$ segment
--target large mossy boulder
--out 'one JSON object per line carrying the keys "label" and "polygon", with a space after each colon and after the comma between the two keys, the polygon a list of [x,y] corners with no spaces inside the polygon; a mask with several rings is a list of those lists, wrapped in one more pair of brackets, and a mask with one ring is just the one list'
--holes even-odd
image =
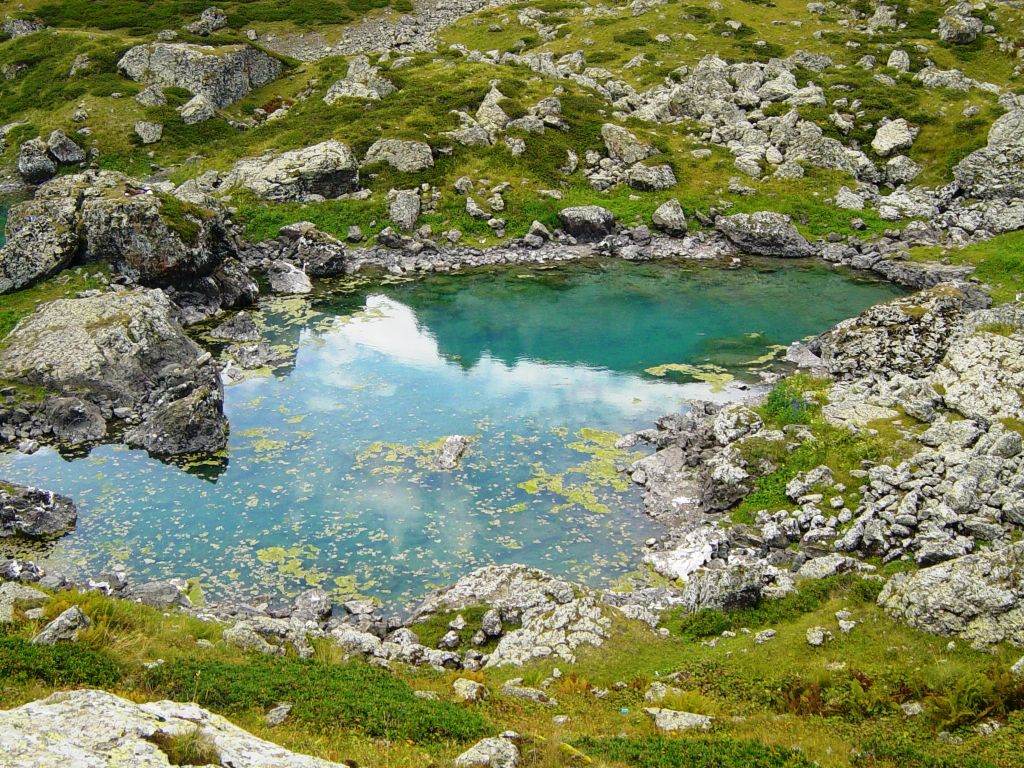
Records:
{"label": "large mossy boulder", "polygon": [[10,213],[6,230],[8,240],[0,252],[0,293],[18,290],[53,275],[73,263],[100,262],[146,286],[194,289],[195,282],[213,277],[222,307],[242,306],[252,301],[256,290],[238,286],[248,281],[236,258],[238,245],[221,209],[204,207],[155,190],[121,173],[101,171],[63,177],[42,186],[33,199],[15,206]]}
{"label": "large mossy boulder", "polygon": [[918,629],[935,634],[959,636],[976,647],[985,647],[1005,641],[1024,646],[1024,543],[1019,542],[1000,549],[975,553],[961,557],[908,574],[897,574],[882,591],[877,601],[888,613]]}
{"label": "large mossy boulder", "polygon": [[225,446],[227,426],[222,407],[223,393],[218,370],[211,356],[186,336],[177,318],[177,309],[161,290],[136,290],[49,302],[18,323],[0,348],[0,378],[68,397],[76,397],[98,409],[104,419],[123,421],[132,427],[128,441],[163,457],[215,451]]}
{"label": "large mossy boulder", "polygon": [[159,42],[132,47],[119,61],[118,68],[123,75],[138,82],[165,87],[179,87],[207,101],[215,108],[223,108],[243,98],[254,89],[264,86],[279,77],[283,69],[282,62],[258,49],[247,45],[210,46],[181,43]]}
{"label": "large mossy boulder", "polygon": [[240,160],[226,177],[224,187],[238,186],[249,190],[262,199],[277,202],[298,201],[302,202],[323,199],[332,199],[357,190],[359,181],[357,161],[348,146],[336,140],[329,140],[318,144],[285,153]]}

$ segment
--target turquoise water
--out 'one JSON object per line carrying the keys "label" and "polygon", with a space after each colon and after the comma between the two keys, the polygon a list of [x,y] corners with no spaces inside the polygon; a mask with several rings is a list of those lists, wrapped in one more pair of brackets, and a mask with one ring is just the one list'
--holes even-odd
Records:
{"label": "turquoise water", "polygon": [[[257,374],[226,389],[226,408],[233,429],[225,458],[185,469],[157,462],[139,451],[102,445],[83,458],[65,459],[53,450],[0,456],[0,476],[70,494],[82,508],[77,531],[55,545],[47,560],[91,573],[109,566],[125,566],[138,578],[197,575],[212,592],[295,591],[311,584],[399,603],[488,562],[525,562],[580,579],[597,582],[633,569],[639,542],[658,531],[642,514],[639,494],[614,471],[614,464],[635,457],[612,449],[614,434],[642,428],[696,396],[730,397],[729,374],[748,377],[776,347],[816,332],[896,293],[896,289],[815,266],[727,270],[718,266],[608,262],[544,269],[523,269],[383,284],[337,283],[329,296],[264,300],[258,312],[270,340],[294,358],[284,369]],[[460,468],[444,473],[431,464],[438,439],[457,432],[475,439]]]}

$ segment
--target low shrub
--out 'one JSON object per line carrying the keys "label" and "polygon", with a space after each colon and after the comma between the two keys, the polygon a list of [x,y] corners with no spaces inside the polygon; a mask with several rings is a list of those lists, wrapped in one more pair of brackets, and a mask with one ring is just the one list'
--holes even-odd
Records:
{"label": "low shrub", "polygon": [[291,715],[319,732],[343,728],[359,730],[371,737],[427,743],[443,741],[465,742],[495,732],[490,723],[475,711],[464,710],[451,703],[417,699],[407,685],[383,670],[374,669],[363,663],[329,664],[294,658],[255,658],[242,663],[182,660],[169,662],[147,672],[145,683],[152,692],[178,700],[192,700],[202,706],[228,713],[266,709],[283,700],[296,702]]}
{"label": "low shrub", "polygon": [[0,636],[0,681],[17,684],[36,682],[56,686],[86,686],[106,688],[112,686],[122,678],[123,672],[118,663],[102,652],[80,644],[61,644],[50,646],[34,645],[24,638],[15,636]]}
{"label": "low shrub", "polygon": [[811,768],[816,765],[799,751],[766,745],[760,742],[720,738],[671,739],[663,737],[621,738],[599,739],[585,738],[574,745],[591,757],[598,757],[638,768]]}

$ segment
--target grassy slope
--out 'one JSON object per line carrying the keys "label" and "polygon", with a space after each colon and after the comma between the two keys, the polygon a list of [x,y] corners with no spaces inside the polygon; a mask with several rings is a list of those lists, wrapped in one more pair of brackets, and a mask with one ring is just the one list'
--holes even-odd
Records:
{"label": "grassy slope", "polygon": [[[612,117],[610,105],[576,85],[552,82],[522,68],[474,65],[453,53],[417,55],[411,66],[385,74],[402,90],[380,102],[345,100],[329,108],[319,97],[347,70],[347,62],[336,58],[313,64],[292,63],[284,76],[225,111],[240,120],[257,108],[289,103],[300,92],[312,87],[313,96],[297,104],[286,118],[243,132],[217,120],[195,126],[182,126],[174,111],[188,96],[174,92],[167,107],[143,108],[130,98],[140,87],[117,76],[114,65],[121,52],[157,27],[178,26],[194,14],[193,3],[161,3],[161,13],[149,19],[132,3],[118,4],[124,15],[100,23],[99,3],[43,4],[39,13],[65,28],[0,44],[0,66],[27,65],[26,73],[0,84],[0,120],[22,119],[29,124],[11,134],[5,160],[12,161],[19,140],[60,127],[73,135],[72,112],[79,103],[89,109],[90,145],[100,149],[100,165],[137,174],[190,161],[173,173],[178,182],[209,168],[224,170],[240,157],[297,148],[333,137],[349,142],[359,152],[380,136],[425,140],[438,146],[451,143],[440,134],[457,126],[453,108],[474,112],[493,78],[498,78],[508,113],[517,115],[561,84],[567,92],[561,97],[570,133],[549,130],[542,136],[524,135],[528,152],[516,159],[501,145],[488,149],[456,147],[453,155],[425,174],[369,173],[366,184],[376,192],[372,201],[273,206],[240,197],[235,201],[254,238],[272,235],[282,223],[308,218],[337,235],[356,223],[372,234],[386,225],[384,191],[430,181],[443,191],[438,212],[422,219],[438,229],[455,225],[481,243],[493,240],[487,226],[464,215],[463,200],[450,186],[460,175],[512,184],[505,213],[509,235],[522,234],[534,218],[552,224],[559,207],[592,202],[605,204],[628,222],[646,218],[667,197],[678,196],[687,210],[731,203],[739,211],[771,208],[792,214],[808,234],[849,233],[850,213],[836,210],[824,201],[851,178],[818,171],[795,183],[741,181],[758,189],[752,197],[728,192],[729,180],[737,176],[730,154],[716,148],[710,160],[694,161],[689,151],[701,146],[698,126],[630,126],[663,153],[652,161],[672,163],[679,179],[678,187],[665,193],[639,193],[622,188],[604,194],[591,191],[581,173],[566,178],[558,172],[568,150],[600,149],[599,126]],[[789,55],[799,49],[828,53],[845,69],[799,76],[823,86],[830,101],[844,95],[860,97],[866,120],[903,115],[923,128],[911,155],[926,167],[922,180],[941,184],[958,158],[984,142],[988,124],[998,112],[991,94],[925,92],[903,75],[893,87],[880,85],[854,63],[868,52],[883,61],[900,35],[928,47],[928,58],[1005,85],[1013,62],[986,42],[979,49],[942,47],[929,33],[939,5],[934,0],[900,12],[912,25],[906,33],[863,37],[859,49],[846,48],[836,19],[808,14],[799,0],[760,4],[739,0],[727,0],[720,11],[673,1],[636,16],[626,7],[616,7],[595,19],[583,17],[578,3],[548,0],[528,6],[548,12],[544,23],[559,29],[555,40],[543,43],[535,30],[517,23],[518,4],[473,15],[444,31],[444,41],[482,50],[548,50],[559,54],[583,48],[591,65],[608,67],[641,88],[655,84],[674,69],[714,52],[733,60]],[[279,5],[257,0],[227,5],[231,26],[204,42],[241,42],[243,28],[269,29],[283,23]],[[298,27],[371,10],[337,2],[324,4],[320,17],[303,4],[289,4],[291,23]],[[165,123],[164,140],[142,150],[130,128],[140,118]],[[93,65],[73,78],[64,75],[77,55],[87,54]],[[828,108],[801,108],[829,132]],[[642,52],[649,58],[641,67],[622,71],[622,64]],[[562,202],[539,197],[536,191],[554,187],[564,194]],[[1019,12],[1003,8],[999,24],[1011,28]],[[726,37],[725,20],[741,18],[746,26]],[[967,104],[982,107],[981,115],[967,120],[960,113]],[[672,33],[672,43],[657,43],[653,36],[664,29]],[[880,232],[887,225],[866,213],[869,228]],[[778,18],[801,20],[802,26],[771,24]],[[926,56],[912,51],[919,63]]]}
{"label": "grassy slope", "polygon": [[[460,673],[397,669],[392,674],[341,661],[335,649],[320,644],[314,660],[255,658],[219,643],[218,626],[92,595],[58,594],[46,608],[47,620],[74,602],[96,621],[75,646],[38,648],[25,643],[43,622],[24,622],[0,634],[0,707],[14,706],[60,688],[100,685],[137,701],[166,697],[195,701],[228,716],[243,727],[290,748],[368,766],[443,765],[479,737],[511,727],[527,737],[530,765],[567,766],[579,760],[563,743],[575,745],[600,765],[735,767],[801,765],[799,754],[823,766],[962,766],[1011,768],[1024,754],[1024,719],[1014,712],[1024,701],[1024,685],[1007,671],[1018,654],[1003,647],[988,655],[911,630],[887,619],[872,603],[878,588],[849,577],[806,587],[804,597],[729,617],[732,627],[776,628],[777,639],[761,646],[742,632],[709,648],[703,638],[722,629],[716,624],[673,616],[671,637],[659,638],[643,625],[617,620],[614,639],[601,649],[582,653],[577,665],[538,663],[523,670],[508,668],[468,674],[491,688],[491,700],[479,705],[452,704],[451,683]],[[680,690],[663,705],[719,717],[712,733],[682,737],[685,747],[674,747],[657,738],[642,698],[650,683],[675,672]],[[500,683],[516,675],[538,685],[558,665],[564,675],[548,690],[561,704],[554,710],[501,696]],[[287,725],[273,729],[262,722],[262,713],[280,699],[297,702]],[[837,639],[815,650],[803,641],[807,627],[830,627]],[[1007,717],[1010,725],[992,736],[978,736],[971,726],[990,717]],[[846,608],[860,624],[847,636],[838,631],[834,612]],[[922,701],[926,714],[911,722],[902,717],[899,703]],[[436,691],[442,702],[413,699],[410,689]],[[939,730],[953,730],[963,743],[936,741]],[[554,713],[568,714],[568,724],[554,724]],[[594,697],[591,688],[611,688],[604,698]],[[143,665],[159,658],[165,663],[149,671]],[[213,648],[196,646],[197,637],[214,642]],[[608,743],[606,738],[622,735],[630,742]]]}

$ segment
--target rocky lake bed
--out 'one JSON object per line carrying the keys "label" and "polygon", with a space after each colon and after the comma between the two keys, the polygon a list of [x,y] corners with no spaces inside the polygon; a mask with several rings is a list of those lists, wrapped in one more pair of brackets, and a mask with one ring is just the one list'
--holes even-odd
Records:
{"label": "rocky lake bed", "polygon": [[479,766],[1009,768],[1024,761],[1024,73],[1024,9],[1017,3],[590,2],[240,0],[220,6],[99,1],[5,5],[0,37],[0,171],[6,232],[0,250],[0,708],[0,764],[15,766]]}

